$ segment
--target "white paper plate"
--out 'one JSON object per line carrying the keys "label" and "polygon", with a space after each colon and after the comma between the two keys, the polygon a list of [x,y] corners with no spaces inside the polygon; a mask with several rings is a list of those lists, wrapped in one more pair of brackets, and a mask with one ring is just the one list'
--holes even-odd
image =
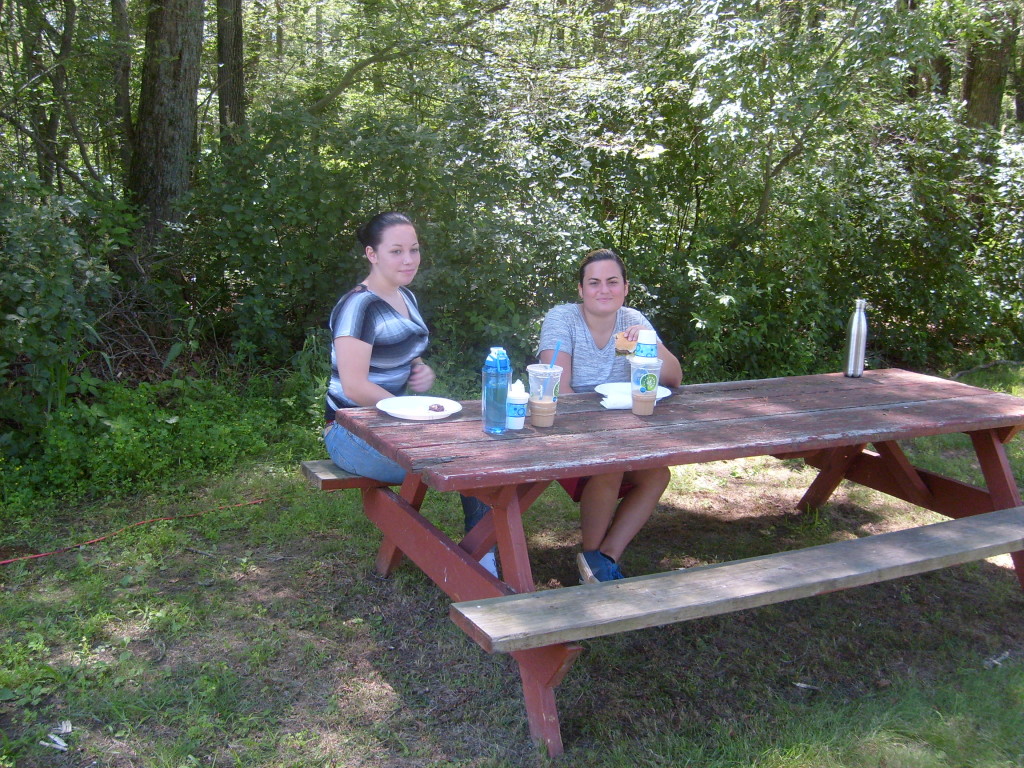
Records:
{"label": "white paper plate", "polygon": [[[607,397],[615,399],[623,398],[631,400],[631,386],[630,382],[612,382],[602,384],[595,387],[595,391]],[[672,393],[667,387],[659,386],[657,390],[657,399],[660,400]]]}
{"label": "white paper plate", "polygon": [[[398,396],[384,399],[378,402],[376,407],[387,414],[397,418],[409,420],[435,420],[445,418],[461,411],[462,407],[460,403],[446,398],[423,396]],[[444,411],[430,410],[431,405],[443,405]]]}

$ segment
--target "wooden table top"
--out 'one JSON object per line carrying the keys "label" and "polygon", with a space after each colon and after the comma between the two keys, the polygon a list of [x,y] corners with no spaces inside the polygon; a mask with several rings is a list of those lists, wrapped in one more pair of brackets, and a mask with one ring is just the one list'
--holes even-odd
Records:
{"label": "wooden table top", "polygon": [[402,421],[369,407],[339,410],[338,421],[395,461],[421,476],[429,486],[439,491],[466,490],[657,466],[669,466],[763,455],[805,452],[848,445],[999,428],[1004,441],[1024,425],[1024,399],[956,382],[897,369],[882,369],[857,378],[827,374],[682,386],[658,403],[653,416],[637,417],[628,410],[609,410],[600,406],[601,396],[595,393],[560,396],[554,427],[546,429],[525,428],[498,436],[482,433],[479,401],[464,401],[461,413],[438,421]]}

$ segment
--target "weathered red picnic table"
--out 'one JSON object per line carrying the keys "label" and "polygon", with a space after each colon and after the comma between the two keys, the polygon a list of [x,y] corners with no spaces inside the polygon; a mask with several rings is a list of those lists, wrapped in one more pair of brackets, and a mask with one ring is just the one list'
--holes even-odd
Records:
{"label": "weathered red picnic table", "polygon": [[[521,516],[553,480],[612,471],[688,464],[765,455],[801,458],[820,471],[800,503],[802,509],[822,506],[843,479],[849,479],[956,519],[1021,505],[1021,498],[1003,447],[1024,425],[1024,399],[898,369],[869,371],[859,379],[830,374],[683,386],[659,403],[653,416],[637,417],[627,410],[605,410],[596,393],[561,396],[554,428],[513,431],[497,437],[481,432],[479,401],[468,401],[457,416],[430,422],[401,421],[371,408],[339,410],[338,421],[410,471],[398,494],[385,487],[364,489],[364,511],[384,535],[376,566],[381,573],[389,573],[405,554],[457,603],[535,590]],[[562,750],[554,690],[582,648],[573,642],[511,651],[520,667],[531,735],[556,755]],[[913,467],[897,442],[925,436],[963,432],[970,436],[987,487],[979,488]],[[476,495],[492,505],[493,511],[458,544],[417,512],[427,488]],[[503,582],[493,577],[475,561],[497,542]],[[1024,586],[1024,552],[1013,552],[1013,563]]]}

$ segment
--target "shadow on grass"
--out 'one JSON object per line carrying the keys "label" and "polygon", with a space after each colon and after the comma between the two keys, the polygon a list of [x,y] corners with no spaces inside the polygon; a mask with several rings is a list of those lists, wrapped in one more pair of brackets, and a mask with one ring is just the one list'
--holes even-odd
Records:
{"label": "shadow on grass", "polygon": [[[516,664],[506,655],[487,656],[447,619],[448,600],[408,563],[387,580],[372,573],[379,534],[360,514],[357,494],[312,494],[296,484],[258,508],[175,527],[168,525],[48,563],[4,585],[4,616],[9,622],[0,639],[22,670],[38,670],[39,695],[0,702],[3,729],[18,745],[16,765],[190,766],[537,766],[549,763],[529,741]],[[558,765],[768,765],[765,755],[824,745],[845,731],[865,740],[916,691],[958,692],[965,671],[987,681],[1024,658],[1024,596],[1012,571],[984,562],[815,598],[588,641],[583,654],[556,693],[567,752]],[[724,465],[672,492],[630,549],[627,562],[630,574],[721,561],[876,532],[907,513],[903,506],[852,503],[845,490],[815,516],[792,513],[807,478],[783,466]],[[529,511],[527,523],[535,579],[541,587],[576,583],[577,511],[555,487]],[[76,724],[67,757],[34,745],[61,718]],[[450,530],[459,529],[457,498],[428,496],[428,517]],[[782,757],[770,765],[824,765]],[[939,706],[925,696],[924,712]]]}

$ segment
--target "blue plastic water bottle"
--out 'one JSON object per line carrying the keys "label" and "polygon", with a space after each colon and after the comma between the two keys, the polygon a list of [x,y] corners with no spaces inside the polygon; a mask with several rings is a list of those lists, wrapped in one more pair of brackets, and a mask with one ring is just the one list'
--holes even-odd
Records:
{"label": "blue plastic water bottle", "polygon": [[503,434],[506,430],[506,412],[507,394],[511,376],[511,363],[503,347],[492,347],[482,369],[482,401],[483,431],[492,434]]}

